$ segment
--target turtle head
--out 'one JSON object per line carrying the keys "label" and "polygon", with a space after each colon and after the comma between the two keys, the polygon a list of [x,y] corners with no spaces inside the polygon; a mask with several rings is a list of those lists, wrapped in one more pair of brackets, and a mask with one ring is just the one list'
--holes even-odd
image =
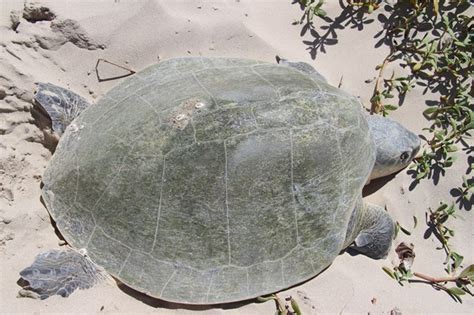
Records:
{"label": "turtle head", "polygon": [[396,172],[404,168],[409,164],[419,151],[421,142],[418,136],[404,127],[399,123],[388,118],[377,115],[370,115],[367,119],[372,136],[375,142],[376,150],[376,161],[369,179],[373,179],[385,176]]}

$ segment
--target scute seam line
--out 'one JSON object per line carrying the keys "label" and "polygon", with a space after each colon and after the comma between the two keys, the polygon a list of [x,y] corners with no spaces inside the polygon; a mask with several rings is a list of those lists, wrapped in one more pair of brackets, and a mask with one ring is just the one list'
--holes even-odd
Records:
{"label": "scute seam line", "polygon": [[171,280],[175,275],[177,273],[177,269],[175,269],[168,280],[167,281],[161,291],[160,290],[160,295],[158,296],[162,297],[164,292]]}
{"label": "scute seam line", "polygon": [[157,214],[156,224],[154,238],[151,249],[148,253],[149,255],[154,249],[156,244],[157,236],[159,228],[159,224],[161,212],[162,198],[163,187],[164,183],[165,174],[166,160],[166,159],[163,155],[163,165],[161,177],[161,183],[160,187],[159,200]]}
{"label": "scute seam line", "polygon": [[276,86],[267,79],[260,74],[255,68],[255,67],[259,65],[254,65],[250,67],[253,73],[254,73],[262,80],[268,84],[272,87],[275,93],[278,97],[278,99],[281,99],[281,96],[280,92]]}
{"label": "scute seam line", "polygon": [[223,142],[224,148],[224,163],[225,163],[224,167],[225,199],[225,203],[227,231],[227,235],[228,255],[228,263],[230,266],[231,262],[231,254],[230,233],[230,224],[229,215],[228,194],[228,167],[227,148],[226,141]]}
{"label": "scute seam line", "polygon": [[291,185],[290,189],[292,197],[293,204],[294,210],[294,216],[296,232],[296,243],[298,246],[300,238],[299,235],[298,219],[297,212],[297,208],[295,196],[294,181],[294,149],[293,136],[293,132],[291,128],[290,128],[289,132],[290,146],[290,169]]}
{"label": "scute seam line", "polygon": [[101,200],[112,184],[119,175],[121,171],[125,165],[125,161],[130,155],[134,148],[137,143],[137,140],[143,135],[140,135],[133,140],[133,144],[130,149],[122,158],[120,162],[120,165],[116,173],[104,189],[99,197],[95,203],[92,207],[91,212],[93,212],[97,207]]}
{"label": "scute seam line", "polygon": [[191,73],[193,77],[196,82],[206,94],[210,97],[213,102],[215,106],[217,106],[217,102],[213,95],[210,92],[199,80],[196,75],[196,72],[192,71],[191,72]]}

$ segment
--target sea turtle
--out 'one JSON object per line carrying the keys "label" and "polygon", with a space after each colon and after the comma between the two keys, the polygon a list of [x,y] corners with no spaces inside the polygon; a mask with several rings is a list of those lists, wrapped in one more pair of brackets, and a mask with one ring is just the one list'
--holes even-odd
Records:
{"label": "sea turtle", "polygon": [[[127,285],[156,298],[180,303],[201,304],[224,303],[252,298],[284,289],[314,277],[329,265],[342,250],[354,243],[354,248],[372,258],[384,258],[390,249],[395,225],[384,208],[362,202],[362,188],[369,179],[389,174],[405,167],[417,153],[420,143],[418,137],[394,121],[385,118],[368,116],[355,97],[329,85],[311,66],[291,63],[274,64],[246,59],[192,57],[171,59],[149,67],[124,81],[106,94],[98,103],[87,108],[67,127],[44,174],[42,196],[52,218],[65,239],[73,248],[86,250],[88,259],[73,250],[62,254],[57,250],[44,253],[20,274],[42,298],[56,293],[66,296],[76,287],[88,287],[94,283],[100,267]],[[54,118],[59,107],[50,107]]]}

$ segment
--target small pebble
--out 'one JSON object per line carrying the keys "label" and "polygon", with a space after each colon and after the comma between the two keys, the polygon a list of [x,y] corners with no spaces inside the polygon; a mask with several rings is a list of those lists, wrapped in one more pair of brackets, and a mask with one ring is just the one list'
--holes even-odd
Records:
{"label": "small pebble", "polygon": [[402,314],[401,310],[397,307],[396,307],[390,311],[390,315],[402,315]]}
{"label": "small pebble", "polygon": [[13,221],[12,220],[11,218],[5,218],[5,217],[0,220],[5,224],[9,224]]}
{"label": "small pebble", "polygon": [[5,241],[9,241],[14,239],[15,235],[14,233],[8,233],[4,238]]}

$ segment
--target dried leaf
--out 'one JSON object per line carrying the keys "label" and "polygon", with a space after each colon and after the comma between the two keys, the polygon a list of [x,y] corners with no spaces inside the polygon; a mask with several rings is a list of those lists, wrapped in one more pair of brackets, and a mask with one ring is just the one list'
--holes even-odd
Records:
{"label": "dried leaf", "polygon": [[396,248],[395,250],[400,260],[400,264],[399,267],[404,269],[408,271],[409,270],[410,270],[413,265],[414,259],[415,258],[414,245],[413,243],[408,244],[401,242]]}

